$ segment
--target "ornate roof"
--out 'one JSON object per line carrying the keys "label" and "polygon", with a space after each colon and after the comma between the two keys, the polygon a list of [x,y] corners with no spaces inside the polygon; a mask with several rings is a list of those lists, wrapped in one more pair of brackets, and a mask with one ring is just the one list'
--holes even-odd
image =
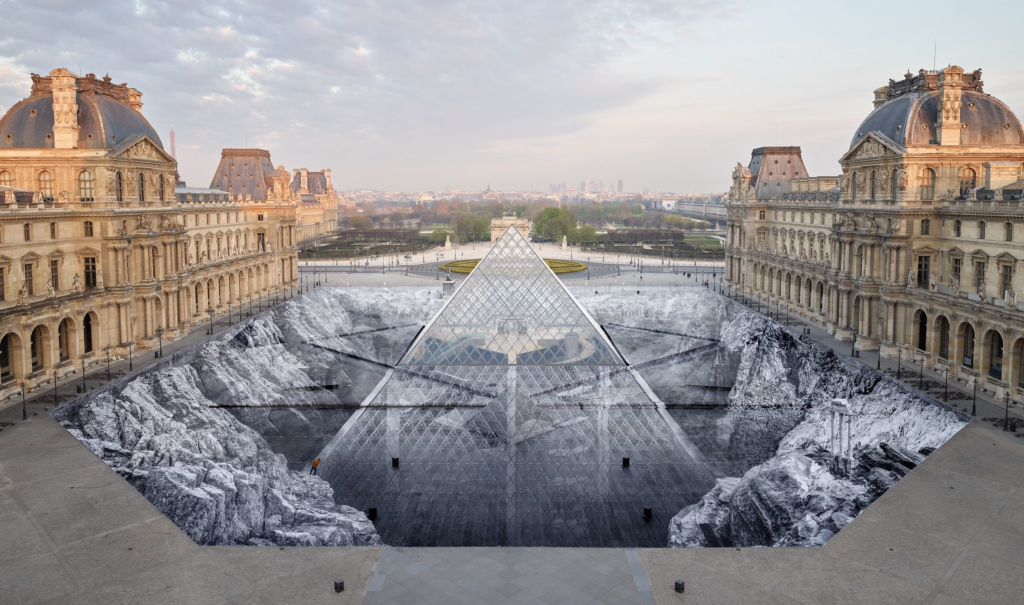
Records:
{"label": "ornate roof", "polygon": [[[907,147],[936,145],[935,123],[939,122],[938,109],[938,83],[939,73],[922,70],[916,77],[908,73],[903,81],[897,82],[890,80],[889,86],[878,90],[886,92],[886,100],[867,116],[851,138],[851,148],[870,132],[880,133],[899,145]],[[960,146],[1024,146],[1024,129],[1014,112],[996,98],[983,92],[980,70],[965,75],[960,104],[960,121],[963,126],[960,136]]]}
{"label": "ornate roof", "polygon": [[[134,135],[145,135],[162,148],[162,142],[155,130],[142,114],[130,105],[132,95],[142,96],[124,84],[111,84],[109,76],[99,80],[90,74],[85,77],[76,79],[79,135],[77,147],[81,149],[112,149]],[[0,120],[0,149],[54,149],[54,122],[52,76],[71,77],[75,75],[63,69],[52,71],[49,78],[33,74],[33,87],[29,96],[12,106]]]}

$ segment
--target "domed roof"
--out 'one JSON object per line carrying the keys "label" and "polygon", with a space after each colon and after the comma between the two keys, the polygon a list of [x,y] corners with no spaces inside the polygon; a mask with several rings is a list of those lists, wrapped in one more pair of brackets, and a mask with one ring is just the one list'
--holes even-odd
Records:
{"label": "domed roof", "polygon": [[[135,134],[148,136],[153,142],[162,148],[161,140],[144,116],[113,96],[90,92],[77,92],[79,134],[78,149],[111,149]],[[54,149],[53,130],[54,124],[53,97],[50,91],[34,87],[32,95],[14,105],[0,120],[0,149]]]}
{"label": "domed roof", "polygon": [[[887,101],[867,116],[855,133],[850,144],[851,148],[870,132],[879,132],[901,146],[921,146],[936,145],[935,124],[938,120],[938,91],[926,90],[902,95]],[[1024,146],[1024,129],[1014,112],[996,98],[980,92],[962,90],[960,120],[966,127],[961,132],[960,146]]]}

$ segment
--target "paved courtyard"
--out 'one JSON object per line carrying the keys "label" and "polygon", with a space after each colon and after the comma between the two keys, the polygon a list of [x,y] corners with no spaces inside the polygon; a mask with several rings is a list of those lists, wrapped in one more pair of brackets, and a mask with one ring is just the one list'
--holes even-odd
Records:
{"label": "paved courtyard", "polygon": [[[0,604],[268,604],[552,603],[765,604],[878,603],[937,605],[1012,604],[1024,602],[1024,441],[983,422],[970,423],[822,548],[669,550],[665,549],[453,548],[274,548],[197,546],[130,486],[42,411],[22,422],[18,416],[0,435]],[[675,579],[687,581],[683,595],[672,591]],[[345,592],[334,593],[333,580],[345,580]]]}

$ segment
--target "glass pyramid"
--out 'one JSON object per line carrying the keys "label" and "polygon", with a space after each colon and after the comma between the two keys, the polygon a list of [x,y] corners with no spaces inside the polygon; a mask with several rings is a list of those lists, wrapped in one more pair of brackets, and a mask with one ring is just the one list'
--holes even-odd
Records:
{"label": "glass pyramid", "polygon": [[461,286],[415,341],[401,363],[411,365],[626,365],[605,334],[514,226],[510,226]]}
{"label": "glass pyramid", "polygon": [[[556,546],[664,546],[670,517],[713,487],[715,474],[640,376],[619,354],[607,335],[573,297],[518,231],[511,226],[343,427],[321,455],[320,475],[333,486],[337,503],[379,510],[375,526],[386,543],[396,546]],[[652,520],[641,517],[647,506],[654,510]],[[633,459],[629,467],[622,466],[624,456]]]}

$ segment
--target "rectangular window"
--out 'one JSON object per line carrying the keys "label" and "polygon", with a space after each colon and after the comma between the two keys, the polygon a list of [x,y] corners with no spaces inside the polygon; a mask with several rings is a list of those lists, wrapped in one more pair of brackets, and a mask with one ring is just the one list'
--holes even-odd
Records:
{"label": "rectangular window", "polygon": [[33,266],[30,264],[24,264],[25,285],[26,291],[28,296],[34,296],[33,270]]}
{"label": "rectangular window", "polygon": [[59,260],[50,260],[50,269],[51,279],[54,291],[58,291],[60,289],[59,282]]}
{"label": "rectangular window", "polygon": [[57,239],[57,232],[56,223],[51,221],[50,226],[50,238],[53,239]]}
{"label": "rectangular window", "polygon": [[920,235],[930,235],[930,220],[926,219],[921,221],[921,226]]}
{"label": "rectangular window", "polygon": [[1013,265],[1002,265],[1001,269],[1002,285],[1002,289],[1001,296],[1008,292],[1012,295],[1013,291],[1012,281],[1013,271]]}
{"label": "rectangular window", "polygon": [[257,233],[257,250],[261,252],[266,252],[265,243],[265,233]]}
{"label": "rectangular window", "polygon": [[1005,241],[1009,242],[1013,242],[1013,224],[1009,222],[1005,224]]}
{"label": "rectangular window", "polygon": [[962,259],[958,258],[952,258],[952,273],[957,282],[961,281],[962,265]]}
{"label": "rectangular window", "polygon": [[984,262],[976,262],[976,288],[978,291],[979,295],[984,295],[984,292],[981,290],[984,283],[985,271],[986,267]]}
{"label": "rectangular window", "polygon": [[986,237],[986,224],[984,221],[980,221],[982,222],[979,222],[979,239],[985,239]]}
{"label": "rectangular window", "polygon": [[95,257],[86,257],[83,259],[84,263],[84,284],[86,288],[92,288],[96,286],[96,276],[97,270]]}
{"label": "rectangular window", "polygon": [[766,232],[757,232],[757,249],[760,251],[766,251]]}
{"label": "rectangular window", "polygon": [[6,291],[5,270],[4,268],[0,268],[0,302],[6,301]]}
{"label": "rectangular window", "polygon": [[93,237],[94,233],[93,232],[93,223],[90,221],[85,221],[84,225],[85,237]]}
{"label": "rectangular window", "polygon": [[917,279],[918,287],[925,288],[929,287],[930,256],[918,256],[918,268]]}
{"label": "rectangular window", "polygon": [[25,242],[31,241],[31,226],[29,223],[25,223],[23,227],[23,232]]}

